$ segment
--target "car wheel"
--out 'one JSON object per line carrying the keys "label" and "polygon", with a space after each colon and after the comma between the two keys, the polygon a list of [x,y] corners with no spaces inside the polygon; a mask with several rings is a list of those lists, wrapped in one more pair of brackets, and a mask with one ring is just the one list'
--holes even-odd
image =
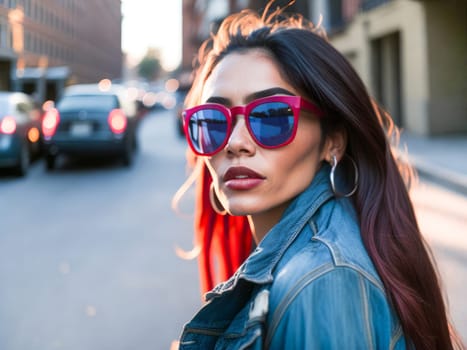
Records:
{"label": "car wheel", "polygon": [[27,173],[30,163],[30,152],[27,143],[23,143],[21,147],[20,156],[19,154],[18,162],[17,166],[14,169],[15,173],[19,176],[25,176]]}
{"label": "car wheel", "polygon": [[46,169],[49,170],[49,171],[54,169],[56,164],[56,155],[54,155],[48,154],[46,157]]}

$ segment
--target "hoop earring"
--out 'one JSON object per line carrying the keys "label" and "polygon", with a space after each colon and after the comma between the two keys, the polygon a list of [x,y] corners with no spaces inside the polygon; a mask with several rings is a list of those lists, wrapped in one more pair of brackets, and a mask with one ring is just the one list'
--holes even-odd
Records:
{"label": "hoop earring", "polygon": [[346,155],[343,156],[346,157],[350,160],[352,165],[354,169],[354,181],[352,189],[348,192],[347,193],[341,192],[337,189],[335,175],[337,167],[339,163],[336,156],[332,154],[332,167],[330,173],[330,179],[332,190],[336,196],[347,197],[349,197],[353,195],[356,191],[358,187],[358,181],[359,175],[357,166],[355,162],[350,156]]}
{"label": "hoop earring", "polygon": [[227,212],[220,202],[216,194],[215,193],[214,184],[212,183],[210,184],[209,193],[209,198],[211,206],[216,213],[220,215],[225,215],[228,213]]}

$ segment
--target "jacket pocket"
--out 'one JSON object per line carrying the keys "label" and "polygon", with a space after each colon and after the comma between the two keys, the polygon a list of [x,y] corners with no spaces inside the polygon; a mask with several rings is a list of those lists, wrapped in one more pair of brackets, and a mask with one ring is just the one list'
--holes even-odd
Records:
{"label": "jacket pocket", "polygon": [[259,291],[252,302],[240,312],[226,331],[219,339],[215,348],[217,350],[259,350],[263,349],[266,325],[265,325],[269,304],[269,290],[265,289]]}

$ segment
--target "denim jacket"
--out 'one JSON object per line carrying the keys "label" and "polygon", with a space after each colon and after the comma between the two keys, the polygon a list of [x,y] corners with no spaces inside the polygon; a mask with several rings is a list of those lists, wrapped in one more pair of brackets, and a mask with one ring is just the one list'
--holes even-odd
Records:
{"label": "denim jacket", "polygon": [[324,166],[316,175],[310,186],[291,203],[278,223],[270,230],[257,247],[231,278],[217,286],[206,295],[206,304],[184,328],[180,341],[180,349],[353,349],[405,349],[405,342],[399,321],[389,302],[382,283],[362,243],[357,217],[351,201],[346,198],[335,198],[329,185],[329,166]]}

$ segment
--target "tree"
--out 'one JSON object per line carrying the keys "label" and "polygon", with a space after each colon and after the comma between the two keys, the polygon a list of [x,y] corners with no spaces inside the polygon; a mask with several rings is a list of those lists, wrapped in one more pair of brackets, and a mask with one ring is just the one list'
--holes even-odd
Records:
{"label": "tree", "polygon": [[153,48],[149,48],[146,54],[143,58],[138,65],[138,75],[143,78],[144,78],[148,81],[152,81],[158,78],[160,74],[162,69],[160,61],[160,56],[159,51]]}

